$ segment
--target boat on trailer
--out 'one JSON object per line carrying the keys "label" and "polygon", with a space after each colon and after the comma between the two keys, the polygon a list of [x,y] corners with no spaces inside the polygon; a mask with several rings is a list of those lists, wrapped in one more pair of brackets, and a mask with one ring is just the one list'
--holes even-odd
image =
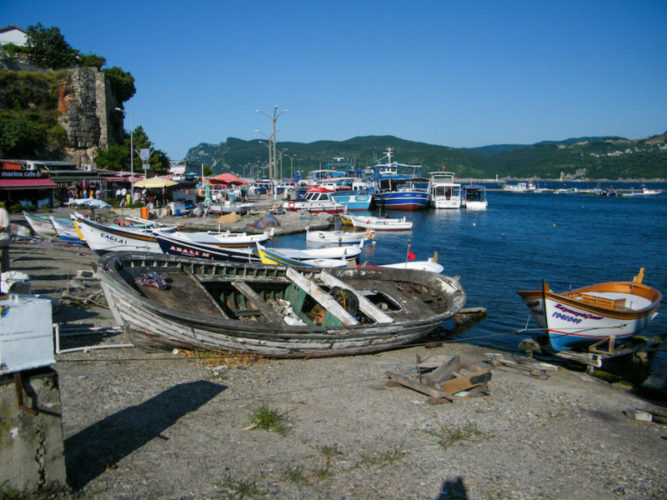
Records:
{"label": "boat on trailer", "polygon": [[657,290],[643,284],[644,268],[641,268],[639,274],[631,281],[600,283],[561,293],[554,293],[544,281],[541,290],[523,291],[517,292],[529,309],[533,318],[540,328],[545,330],[552,348],[556,351],[567,350],[578,346],[603,342],[629,339],[647,326],[657,313],[656,311],[662,299],[662,294]]}
{"label": "boat on trailer", "polygon": [[148,348],[182,348],[245,352],[274,357],[316,357],[372,353],[400,347],[419,340],[464,308],[466,295],[458,280],[441,274],[379,268],[348,268],[336,269],[214,262],[155,254],[123,252],[107,254],[98,261],[97,270],[105,296],[116,321],[126,329],[133,343]]}

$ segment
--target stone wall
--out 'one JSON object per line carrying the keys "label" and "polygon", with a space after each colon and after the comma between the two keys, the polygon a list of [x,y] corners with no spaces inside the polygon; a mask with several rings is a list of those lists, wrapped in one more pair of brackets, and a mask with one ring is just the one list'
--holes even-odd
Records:
{"label": "stone wall", "polygon": [[113,95],[107,82],[104,73],[94,68],[76,68],[68,71],[67,81],[59,81],[58,96],[58,108],[61,114],[59,121],[66,131],[71,146],[66,149],[67,159],[81,166],[94,163],[95,152],[97,148],[105,149],[122,139],[122,124],[114,126],[110,120],[110,112],[120,104]]}

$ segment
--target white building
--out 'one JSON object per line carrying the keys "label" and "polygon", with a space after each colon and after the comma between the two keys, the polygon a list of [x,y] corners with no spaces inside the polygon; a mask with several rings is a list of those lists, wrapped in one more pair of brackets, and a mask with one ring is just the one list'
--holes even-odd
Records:
{"label": "white building", "polygon": [[27,41],[27,32],[19,27],[12,25],[0,29],[0,45],[3,45],[11,43],[18,46],[25,46]]}

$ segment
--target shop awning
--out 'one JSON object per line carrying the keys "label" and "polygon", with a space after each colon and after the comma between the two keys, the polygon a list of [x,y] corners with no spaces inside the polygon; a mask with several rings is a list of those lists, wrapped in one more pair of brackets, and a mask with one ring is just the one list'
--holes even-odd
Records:
{"label": "shop awning", "polygon": [[57,184],[50,179],[0,179],[0,189],[7,190],[15,190],[38,189],[57,189]]}

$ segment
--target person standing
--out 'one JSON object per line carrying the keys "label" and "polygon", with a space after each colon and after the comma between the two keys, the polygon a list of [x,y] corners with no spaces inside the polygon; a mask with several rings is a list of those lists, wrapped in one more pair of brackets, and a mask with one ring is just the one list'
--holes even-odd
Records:
{"label": "person standing", "polygon": [[8,212],[5,208],[5,203],[0,201],[0,272],[5,272],[9,270],[9,254],[10,232],[10,224]]}

